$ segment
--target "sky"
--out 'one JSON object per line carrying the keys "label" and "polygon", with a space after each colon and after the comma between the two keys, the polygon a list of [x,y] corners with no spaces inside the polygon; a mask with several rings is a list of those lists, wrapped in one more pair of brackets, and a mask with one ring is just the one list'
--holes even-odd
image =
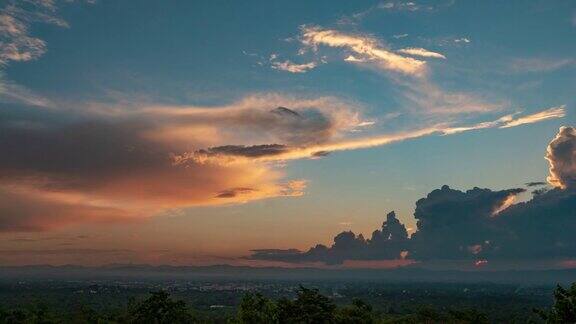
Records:
{"label": "sky", "polygon": [[[456,261],[477,265],[505,258],[527,266],[576,264],[576,242],[558,231],[574,227],[575,132],[576,42],[576,3],[572,1],[222,1],[4,0],[0,4],[0,265],[141,263],[187,265],[222,264],[301,266],[352,266],[366,262],[381,262],[381,266]],[[559,215],[546,221],[545,235],[559,238],[543,245],[538,260],[528,260],[520,250],[539,236],[522,215]],[[476,241],[445,241],[445,237],[475,237]],[[487,229],[507,229],[516,240]],[[345,234],[339,246],[332,238],[343,230]],[[444,218],[442,229],[430,225]],[[310,251],[318,243],[325,248]]]}

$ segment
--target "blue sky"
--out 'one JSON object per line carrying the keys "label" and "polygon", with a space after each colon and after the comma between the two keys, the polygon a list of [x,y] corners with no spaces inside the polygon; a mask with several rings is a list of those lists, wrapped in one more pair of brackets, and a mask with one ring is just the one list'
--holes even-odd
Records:
{"label": "blue sky", "polygon": [[[140,218],[141,209],[122,210],[122,216],[69,217],[55,221],[37,221],[38,215],[25,215],[26,223],[10,225],[2,235],[6,240],[21,237],[92,237],[77,244],[79,248],[120,246],[137,251],[155,248],[173,253],[160,261],[134,255],[134,261],[192,263],[182,255],[235,257],[262,246],[278,248],[305,248],[318,241],[329,243],[334,233],[346,229],[367,233],[380,225],[386,212],[395,209],[401,221],[415,231],[414,202],[445,183],[456,189],[477,187],[499,189],[521,187],[528,181],[545,181],[549,166],[544,157],[546,147],[561,126],[575,124],[576,46],[576,4],[572,1],[220,1],[29,1],[7,0],[0,21],[1,102],[5,120],[34,120],[58,129],[79,120],[121,125],[122,131],[134,128],[158,150],[175,155],[229,145],[285,144],[284,155],[239,162],[238,169],[207,171],[215,181],[209,192],[190,199],[160,199],[149,207],[145,190],[133,189],[161,179],[142,180],[150,169],[116,185],[131,194],[116,200],[117,189],[90,182],[89,189],[60,184],[62,178],[79,176],[79,182],[88,181],[81,169],[46,170],[35,166],[20,171],[35,178],[33,185],[14,178],[15,170],[6,171],[5,188],[24,187],[28,191],[41,191],[43,199],[62,199],[59,194],[91,202],[103,200],[106,206],[142,205],[148,211]],[[282,105],[306,119],[303,125],[280,121],[273,125],[234,117],[237,111],[267,111]],[[201,110],[223,111],[216,116],[184,121],[180,113],[200,114]],[[372,139],[401,134],[393,143],[363,144]],[[180,191],[166,184],[166,191],[177,196],[194,195],[188,187]],[[233,191],[231,202],[208,198]],[[59,184],[47,187],[37,174]],[[211,150],[203,158],[223,157]],[[332,152],[318,159],[313,154],[322,151]],[[179,185],[197,187],[196,179]],[[418,137],[412,132],[433,128]],[[127,239],[131,234],[146,240]],[[195,138],[186,142],[187,131]]]}

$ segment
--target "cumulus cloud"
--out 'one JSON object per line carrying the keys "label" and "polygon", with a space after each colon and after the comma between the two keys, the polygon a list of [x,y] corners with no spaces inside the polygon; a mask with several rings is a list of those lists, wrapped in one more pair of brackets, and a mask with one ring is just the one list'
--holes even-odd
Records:
{"label": "cumulus cloud", "polygon": [[[401,257],[420,262],[432,262],[446,260],[468,260],[473,264],[489,265],[491,260],[510,261],[560,261],[574,258],[576,254],[576,241],[573,236],[576,231],[576,193],[575,188],[576,170],[574,166],[575,138],[576,134],[573,127],[562,127],[550,144],[546,157],[551,163],[551,183],[558,188],[536,192],[530,200],[514,204],[517,196],[525,192],[521,187],[496,191],[488,189],[475,188],[465,191],[456,190],[446,186],[432,191],[425,197],[417,201],[414,216],[417,222],[417,229],[409,238],[406,229],[393,213],[389,214],[381,230],[375,231],[369,240],[350,231],[340,233],[334,239],[334,243],[329,247],[320,244],[304,252],[293,249],[287,250],[255,250],[250,258],[291,262],[307,262],[342,263],[348,260],[393,260]],[[543,185],[539,182],[528,185]]]}
{"label": "cumulus cloud", "polygon": [[256,259],[289,262],[323,262],[329,264],[340,264],[348,260],[392,260],[405,259],[421,262],[468,260],[472,263],[494,260],[530,260],[533,264],[539,261],[562,260],[576,256],[576,242],[573,238],[573,234],[576,229],[576,192],[572,190],[555,189],[536,195],[530,201],[513,204],[507,203],[514,197],[526,190],[519,188],[498,191],[476,188],[464,192],[444,186],[433,191],[417,202],[414,216],[417,221],[417,231],[409,238],[403,224],[389,214],[381,230],[375,231],[369,240],[360,235],[347,230],[335,236],[333,244],[329,247],[319,244],[304,252],[295,249],[281,250],[254,250],[250,258]]}
{"label": "cumulus cloud", "polygon": [[289,262],[323,262],[329,264],[340,264],[347,260],[370,260],[393,259],[400,259],[403,251],[407,248],[408,236],[405,226],[399,222],[394,212],[390,212],[387,216],[383,224],[381,229],[374,231],[370,239],[365,239],[361,234],[357,235],[350,231],[343,232],[334,237],[333,244],[329,247],[319,244],[305,252],[294,249],[280,250],[282,249],[260,249],[254,250],[251,259],[280,261]]}
{"label": "cumulus cloud", "polygon": [[548,145],[546,153],[546,158],[550,164],[549,175],[547,180],[552,186],[561,188],[563,189],[576,187],[576,128],[568,126],[562,126],[553,140]]}

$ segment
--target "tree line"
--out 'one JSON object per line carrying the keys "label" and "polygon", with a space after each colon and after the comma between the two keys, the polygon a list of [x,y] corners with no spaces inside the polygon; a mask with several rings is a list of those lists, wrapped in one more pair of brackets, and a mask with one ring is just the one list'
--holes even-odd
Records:
{"label": "tree line", "polygon": [[[62,323],[127,324],[157,324],[214,323],[220,322],[232,324],[281,324],[300,323],[304,324],[325,323],[345,324],[377,323],[489,323],[487,315],[474,309],[440,311],[425,307],[413,314],[396,315],[382,314],[374,310],[370,305],[357,298],[347,305],[336,305],[332,299],[320,293],[318,289],[302,287],[298,289],[295,299],[282,298],[275,300],[266,297],[259,293],[248,293],[242,298],[235,315],[225,319],[211,318],[191,308],[182,300],[174,299],[167,291],[155,291],[142,300],[130,299],[125,309],[105,312],[98,312],[87,306],[62,314],[44,305],[36,305],[25,308],[3,309],[0,305],[0,323],[21,324],[58,324]],[[576,323],[576,282],[570,288],[564,288],[558,285],[554,292],[554,303],[549,309],[535,309],[534,313],[538,316],[535,322],[552,323]]]}

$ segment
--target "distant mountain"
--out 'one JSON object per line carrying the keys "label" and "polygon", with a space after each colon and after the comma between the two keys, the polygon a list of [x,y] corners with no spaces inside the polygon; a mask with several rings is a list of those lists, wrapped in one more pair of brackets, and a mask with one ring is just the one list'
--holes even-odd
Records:
{"label": "distant mountain", "polygon": [[110,279],[119,280],[124,279],[139,280],[220,280],[305,281],[370,281],[393,282],[480,282],[542,284],[570,283],[576,281],[576,269],[519,271],[514,270],[502,271],[482,271],[430,270],[419,268],[378,269],[332,269],[304,268],[256,267],[223,265],[203,266],[173,266],[167,265],[155,266],[143,264],[114,264],[98,267],[88,267],[72,265],[58,266],[43,265],[31,266],[8,266],[0,267],[0,281],[25,280],[33,281],[50,280],[103,280]]}

